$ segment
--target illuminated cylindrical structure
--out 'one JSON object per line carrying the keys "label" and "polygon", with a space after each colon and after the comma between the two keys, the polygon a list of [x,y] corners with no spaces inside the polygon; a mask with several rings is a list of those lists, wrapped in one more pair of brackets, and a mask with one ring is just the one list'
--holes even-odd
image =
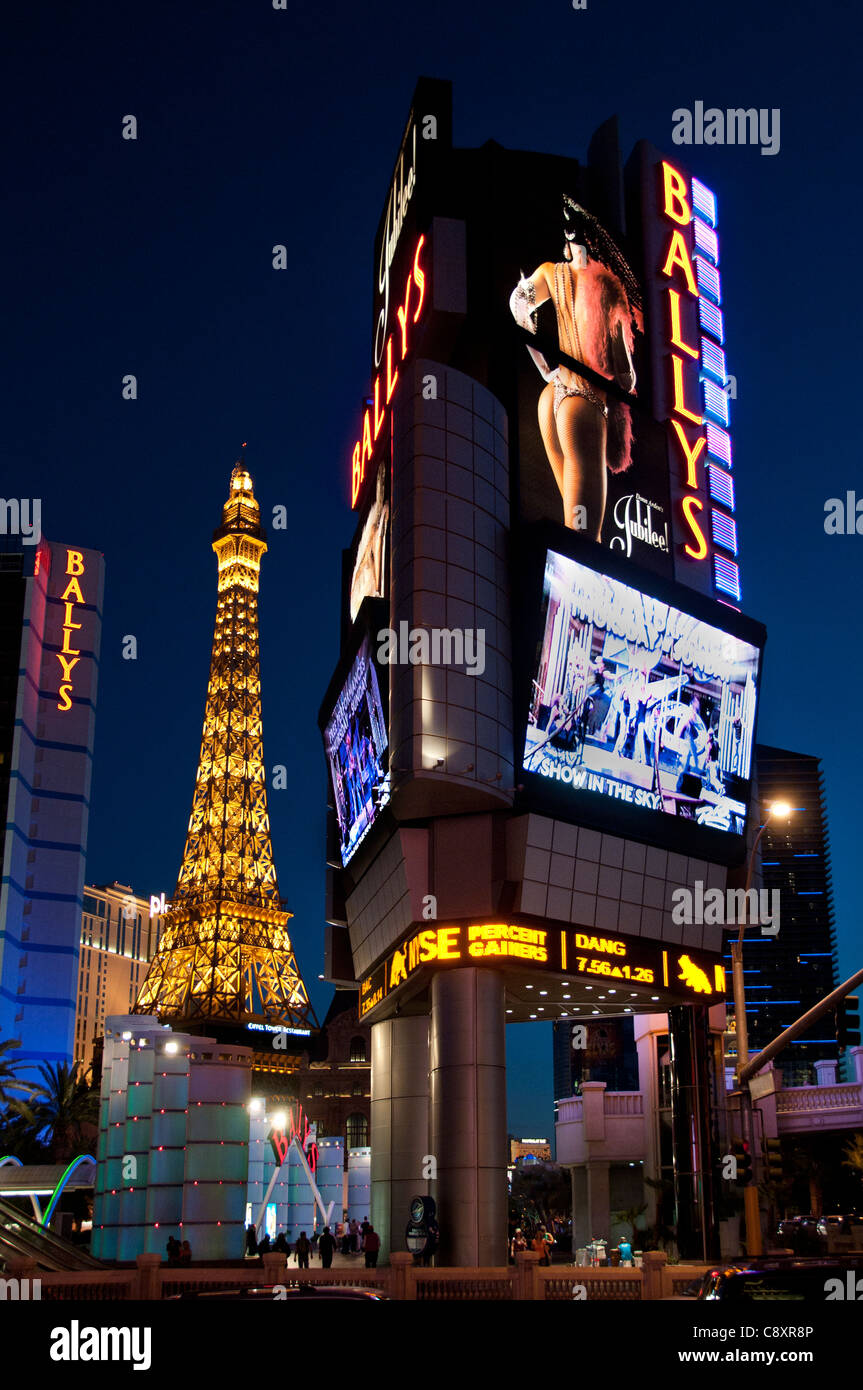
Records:
{"label": "illuminated cylindrical structure", "polygon": [[179,1239],[182,1214],[190,1072],[189,1050],[194,1040],[184,1034],[168,1033],[155,1041],[151,1140],[146,1211],[145,1252],[163,1253],[169,1235]]}
{"label": "illuminated cylindrical structure", "polygon": [[149,1161],[155,1048],[153,1035],[144,1032],[130,1040],[128,1058],[128,1088],[126,1094],[126,1117],[124,1129],[124,1153],[122,1164],[119,1217],[120,1223],[116,1259],[133,1260],[143,1247]]}
{"label": "illuminated cylindrical structure", "polygon": [[371,1128],[373,1136],[370,1176],[371,1194],[371,1220],[382,1242],[379,1262],[384,1263],[390,1250],[404,1250],[404,1229],[408,1222],[411,1197],[433,1191],[433,1182],[423,1177],[424,1163],[430,1152],[428,1140],[428,1084],[429,1022],[427,1016],[392,1018],[371,1026]]}
{"label": "illuminated cylindrical structure", "polygon": [[210,1039],[196,1037],[190,1049],[191,1069],[182,1215],[182,1238],[190,1243],[194,1260],[241,1259],[248,1175],[249,1104],[251,1085],[252,1050],[234,1045],[220,1046]]}
{"label": "illuminated cylindrical structure", "polygon": [[[106,1019],[101,1088],[97,1178],[94,1200],[92,1251],[96,1257],[107,1260],[131,1258],[143,1248],[144,1210],[134,1208],[140,1193],[129,1190],[146,1191],[149,1118],[152,1090],[151,1060],[155,1039],[163,1033],[157,1019],[113,1016]],[[120,1247],[130,1249],[129,1240],[120,1236],[128,1221],[137,1233],[138,1244],[131,1256],[120,1253]],[[130,1080],[145,1084],[130,1085]],[[147,1044],[140,1048],[142,1038]]]}
{"label": "illuminated cylindrical structure", "polygon": [[430,1107],[429,1153],[435,1156],[437,1168],[437,1217],[440,1227],[440,1265],[482,1267],[506,1264],[506,1100],[504,978],[497,972],[469,967],[451,971],[438,971],[432,978],[429,1063]]}

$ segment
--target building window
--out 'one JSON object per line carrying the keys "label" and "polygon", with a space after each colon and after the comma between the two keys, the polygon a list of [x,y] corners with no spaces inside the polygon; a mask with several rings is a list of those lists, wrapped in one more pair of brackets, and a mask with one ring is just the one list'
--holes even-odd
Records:
{"label": "building window", "polygon": [[367,1047],[365,1039],[356,1035],[351,1039],[349,1058],[350,1062],[367,1062]]}
{"label": "building window", "polygon": [[359,1112],[347,1116],[346,1127],[346,1145],[348,1149],[368,1146],[369,1140],[369,1125],[368,1118]]}
{"label": "building window", "polygon": [[313,1095],[316,1097],[323,1097],[324,1093],[324,1089],[322,1083],[318,1083],[314,1085]]}
{"label": "building window", "polygon": [[365,1088],[361,1082],[355,1082],[353,1088],[353,1096],[363,1096],[365,1093]]}

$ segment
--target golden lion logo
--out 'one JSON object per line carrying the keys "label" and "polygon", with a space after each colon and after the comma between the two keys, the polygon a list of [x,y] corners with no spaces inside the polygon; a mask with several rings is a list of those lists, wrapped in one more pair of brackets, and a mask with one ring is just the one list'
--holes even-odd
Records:
{"label": "golden lion logo", "polygon": [[679,959],[680,973],[678,977],[687,987],[691,988],[697,993],[711,994],[713,992],[708,977],[703,970],[699,967],[686,955],[682,955]]}

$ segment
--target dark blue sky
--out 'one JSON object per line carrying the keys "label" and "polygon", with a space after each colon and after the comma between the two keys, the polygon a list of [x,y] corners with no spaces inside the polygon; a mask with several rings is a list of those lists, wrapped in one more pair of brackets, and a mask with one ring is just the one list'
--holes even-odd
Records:
{"label": "dark blue sky", "polygon": [[[262,576],[261,637],[266,762],[290,767],[290,790],[269,793],[280,888],[295,910],[294,939],[315,1003],[327,1005],[316,976],[322,968],[324,780],[316,711],[337,656],[340,552],[354,531],[346,494],[346,461],[369,378],[372,240],[417,75],[452,78],[456,145],[500,144],[584,157],[592,130],[616,111],[625,155],[641,136],[672,153],[672,111],[704,105],[781,109],[781,148],[772,158],[753,147],[702,147],[677,153],[718,194],[729,369],[739,381],[733,420],[745,610],[766,623],[769,635],[760,739],[822,756],[826,775],[843,976],[862,964],[856,897],[861,646],[852,609],[859,596],[863,538],[824,535],[824,501],[860,484],[858,408],[861,352],[855,230],[860,223],[859,12],[849,4],[738,1],[696,8],[682,0],[592,0],[579,12],[566,0],[514,4],[419,3],[272,7],[271,0],[37,6],[11,23],[3,97],[6,156],[4,384],[7,398],[2,495],[42,497],[44,534],[104,550],[107,570],[88,877],[171,894],[182,851],[197,759],[215,605],[215,562],[209,547],[240,441],[249,440],[248,459],[265,515],[284,502],[292,526],[272,534]],[[524,1134],[551,1132],[550,1030],[510,1029],[510,1129]],[[291,270],[274,272],[271,247],[285,243]],[[123,635],[138,636],[138,662],[121,660]],[[138,401],[121,400],[124,374],[138,376]],[[138,117],[137,142],[120,138],[124,115]]]}

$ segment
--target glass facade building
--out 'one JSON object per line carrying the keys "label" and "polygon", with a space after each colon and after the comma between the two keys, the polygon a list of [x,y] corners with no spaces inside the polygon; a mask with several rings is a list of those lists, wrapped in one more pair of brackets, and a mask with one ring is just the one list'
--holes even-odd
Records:
{"label": "glass facade building", "polygon": [[[758,1051],[838,985],[836,940],[831,879],[830,854],[823,780],[818,757],[758,744],[756,751],[758,791],[763,806],[782,799],[793,808],[787,821],[776,820],[766,828],[761,844],[761,884],[766,891],[779,890],[780,928],[776,935],[762,935],[757,925],[746,930],[744,964],[750,1053]],[[776,1069],[782,1071],[785,1085],[795,1086],[816,1084],[815,1062],[838,1058],[834,1014],[819,1021],[807,1034],[790,1045],[776,1058]],[[735,1054],[732,1033],[725,1061],[732,1065]],[[731,968],[729,951],[726,964]]]}

